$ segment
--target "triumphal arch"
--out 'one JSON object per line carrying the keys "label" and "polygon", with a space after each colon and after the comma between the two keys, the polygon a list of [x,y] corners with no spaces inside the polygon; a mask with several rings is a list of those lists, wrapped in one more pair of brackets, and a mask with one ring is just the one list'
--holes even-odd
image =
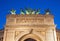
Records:
{"label": "triumphal arch", "polygon": [[8,15],[7,15],[6,19],[6,23],[4,33],[4,37],[3,41],[57,41],[56,38],[56,28],[55,30],[56,25],[54,23],[54,16],[50,14],[49,13],[48,11],[46,14],[40,14],[36,13],[38,14],[33,14],[35,12],[32,12],[32,14],[27,13],[28,14],[23,14],[23,11],[22,14],[14,14],[14,10],[13,13]]}

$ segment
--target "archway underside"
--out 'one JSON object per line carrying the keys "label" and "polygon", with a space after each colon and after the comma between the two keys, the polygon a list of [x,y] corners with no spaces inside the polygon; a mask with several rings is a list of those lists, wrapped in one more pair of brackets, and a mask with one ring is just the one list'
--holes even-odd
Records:
{"label": "archway underside", "polygon": [[41,38],[33,34],[28,34],[30,35],[25,35],[21,37],[18,41],[42,41],[42,39],[39,39]]}
{"label": "archway underside", "polygon": [[30,38],[28,38],[23,41],[35,41],[37,40]]}

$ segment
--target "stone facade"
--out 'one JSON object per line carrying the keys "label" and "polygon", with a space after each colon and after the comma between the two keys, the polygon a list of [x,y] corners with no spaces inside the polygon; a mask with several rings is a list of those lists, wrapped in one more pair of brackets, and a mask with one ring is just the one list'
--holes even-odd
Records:
{"label": "stone facade", "polygon": [[[0,30],[0,41],[3,41],[4,30]],[[57,35],[57,41],[60,41],[60,30],[57,29],[56,31]]]}
{"label": "stone facade", "polygon": [[0,30],[0,41],[3,41],[4,31],[5,30]]}
{"label": "stone facade", "polygon": [[56,30],[57,34],[57,41],[60,41],[60,30]]}
{"label": "stone facade", "polygon": [[[57,35],[59,34],[56,34],[56,27],[54,23],[54,19],[53,15],[42,15],[40,14],[36,15],[38,14],[26,15],[15,15],[11,14],[13,15],[8,15],[7,18],[5,27],[4,34],[3,41],[27,41],[31,40],[36,41],[57,41]],[[60,41],[59,39],[58,41]]]}

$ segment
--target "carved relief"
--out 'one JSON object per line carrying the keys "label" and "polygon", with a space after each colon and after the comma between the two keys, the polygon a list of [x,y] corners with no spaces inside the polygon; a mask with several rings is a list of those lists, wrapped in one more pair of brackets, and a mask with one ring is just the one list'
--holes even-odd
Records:
{"label": "carved relief", "polygon": [[39,23],[40,21],[40,24],[44,22],[44,19],[40,18],[41,19],[37,18],[30,18],[24,17],[26,18],[16,18],[16,23],[33,23],[31,22],[35,23]]}
{"label": "carved relief", "polygon": [[23,32],[25,31],[15,31],[15,37],[16,37]]}

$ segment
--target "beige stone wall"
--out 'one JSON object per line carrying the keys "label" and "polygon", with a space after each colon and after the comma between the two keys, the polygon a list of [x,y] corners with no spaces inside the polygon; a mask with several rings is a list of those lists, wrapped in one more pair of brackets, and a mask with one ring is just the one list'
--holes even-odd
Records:
{"label": "beige stone wall", "polygon": [[57,32],[57,41],[60,41],[60,30],[55,31]]}
{"label": "beige stone wall", "polygon": [[32,38],[37,40],[38,41],[57,41],[56,38],[56,34],[55,27],[54,20],[52,15],[39,15],[41,14],[37,15],[35,14],[33,15],[8,15],[7,18],[6,24],[4,32],[4,37],[3,41],[23,41],[28,38]]}
{"label": "beige stone wall", "polygon": [[[0,41],[3,41],[4,30],[0,30]],[[57,33],[57,41],[60,41],[60,37],[59,39],[60,35],[60,30],[57,29],[56,31]],[[18,31],[14,33],[19,33]],[[18,34],[15,35],[17,36]],[[43,31],[42,33],[44,33]]]}
{"label": "beige stone wall", "polygon": [[0,30],[0,41],[3,41],[3,37],[4,31],[2,30]]}

